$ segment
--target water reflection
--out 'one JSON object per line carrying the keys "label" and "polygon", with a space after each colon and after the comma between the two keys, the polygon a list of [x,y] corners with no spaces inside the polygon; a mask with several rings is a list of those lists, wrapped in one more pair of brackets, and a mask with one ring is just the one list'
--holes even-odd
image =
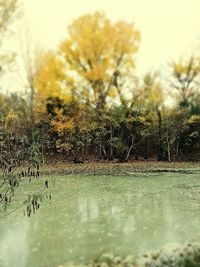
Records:
{"label": "water reflection", "polygon": [[[199,239],[200,227],[199,223],[200,215],[198,211],[200,205],[199,190],[200,190],[198,177],[184,176],[167,174],[163,177],[139,177],[135,178],[121,177],[58,177],[51,204],[43,206],[38,214],[27,220],[27,218],[17,219],[1,222],[2,229],[0,230],[1,238],[0,244],[1,266],[27,266],[32,267],[47,266],[52,267],[69,261],[86,262],[102,254],[111,252],[117,255],[125,256],[131,254],[141,254],[150,249],[156,249],[171,243],[180,243]],[[21,242],[19,246],[15,244],[18,238]],[[8,257],[11,251],[14,257]],[[184,186],[178,186],[184,182]],[[2,230],[6,230],[2,236]]]}
{"label": "water reflection", "polygon": [[23,220],[19,220],[17,223],[13,224],[11,228],[6,229],[6,230],[2,235],[1,233],[0,246],[0,266],[5,267],[26,267],[27,265],[27,259],[29,254],[29,250],[28,233],[30,225],[27,221]]}

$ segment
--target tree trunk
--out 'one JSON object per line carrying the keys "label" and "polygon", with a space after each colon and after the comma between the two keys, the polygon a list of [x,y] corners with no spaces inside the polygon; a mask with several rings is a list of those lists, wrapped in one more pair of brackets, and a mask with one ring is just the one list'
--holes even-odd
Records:
{"label": "tree trunk", "polygon": [[127,154],[125,158],[125,161],[127,161],[133,148],[134,148],[134,139],[132,136],[131,143],[131,144],[128,150]]}
{"label": "tree trunk", "polygon": [[108,158],[108,156],[106,151],[105,146],[102,146],[103,152],[106,158],[107,160]]}
{"label": "tree trunk", "polygon": [[113,128],[111,123],[110,125],[110,159],[113,159],[113,147],[112,143],[113,139]]}
{"label": "tree trunk", "polygon": [[171,162],[171,156],[170,145],[168,135],[167,137],[167,148],[168,158],[168,162]]}
{"label": "tree trunk", "polygon": [[157,109],[158,123],[158,134],[159,138],[158,136],[159,140],[158,155],[158,160],[162,160],[163,158],[163,151],[162,136],[162,118],[161,113],[159,109]]}
{"label": "tree trunk", "polygon": [[147,151],[147,155],[149,159],[150,153],[150,138],[148,138]]}
{"label": "tree trunk", "polygon": [[178,160],[179,154],[179,140],[177,141],[176,150],[176,157]]}
{"label": "tree trunk", "polygon": [[99,158],[102,159],[102,136],[100,140],[99,151]]}
{"label": "tree trunk", "polygon": [[33,142],[34,142],[34,138],[35,124],[34,108],[34,104],[35,90],[32,84],[30,86],[30,113],[31,125],[32,141]]}

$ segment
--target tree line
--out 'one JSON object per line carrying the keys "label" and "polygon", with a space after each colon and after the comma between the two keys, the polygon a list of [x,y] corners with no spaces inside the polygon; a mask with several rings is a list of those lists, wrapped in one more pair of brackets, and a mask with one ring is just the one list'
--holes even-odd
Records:
{"label": "tree line", "polygon": [[166,161],[179,160],[198,160],[200,144],[200,103],[199,92],[200,70],[200,59],[198,54],[192,57],[188,57],[168,65],[168,81],[164,80],[159,72],[149,73],[140,78],[136,73],[137,67],[136,57],[141,41],[140,31],[134,25],[123,21],[112,22],[102,13],[98,12],[82,16],[71,23],[66,34],[66,39],[61,42],[55,50],[49,51],[36,51],[33,57],[26,60],[26,70],[27,82],[29,90],[23,94],[11,94],[0,93],[0,127],[4,142],[9,151],[13,151],[13,146],[17,147],[20,161],[27,160],[27,155],[37,162],[38,151],[42,152],[43,160],[49,160],[57,158],[59,160],[72,160],[78,163],[89,160],[113,160],[121,162],[140,159],[144,160],[153,159]]}

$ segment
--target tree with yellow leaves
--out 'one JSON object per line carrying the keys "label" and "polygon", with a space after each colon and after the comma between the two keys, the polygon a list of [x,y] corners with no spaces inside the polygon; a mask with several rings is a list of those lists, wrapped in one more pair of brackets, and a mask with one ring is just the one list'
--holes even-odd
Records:
{"label": "tree with yellow leaves", "polygon": [[17,8],[17,5],[18,1],[16,0],[0,0],[0,28],[1,34],[2,36],[3,32],[7,31],[9,23],[10,23],[14,16],[14,14]]}
{"label": "tree with yellow leaves", "polygon": [[196,93],[195,91],[198,85],[198,80],[200,77],[200,61],[199,57],[189,57],[188,59],[182,60],[184,59],[177,61],[179,62],[174,62],[171,64],[172,68],[172,74],[171,85],[176,91],[178,97],[179,105],[187,108],[191,99],[195,94]]}
{"label": "tree with yellow leaves", "polygon": [[140,41],[140,35],[139,31],[135,29],[134,25],[126,23],[121,21],[113,23],[106,18],[104,14],[97,12],[96,13],[82,16],[76,20],[69,26],[68,37],[66,40],[61,43],[59,51],[60,51],[60,57],[64,64],[64,68],[70,70],[71,74],[71,77],[76,77],[75,86],[77,89],[77,93],[84,100],[95,106],[96,110],[104,109],[108,96],[115,96],[116,81],[116,77],[122,74],[128,76],[129,73],[133,71],[135,64],[134,56],[138,49]]}
{"label": "tree with yellow leaves", "polygon": [[40,52],[36,58],[36,71],[34,81],[34,86],[36,89],[36,101],[37,103],[42,105],[43,108],[45,108],[44,106],[47,99],[49,98],[60,97],[58,98],[63,99],[67,100],[68,96],[70,99],[70,93],[67,94],[67,92],[66,87],[64,91],[64,84],[66,79],[66,75],[64,71],[64,65],[58,57],[55,52],[51,51],[50,51],[46,53],[43,53]]}
{"label": "tree with yellow leaves", "polygon": [[144,82],[141,91],[141,97],[140,101],[142,102],[142,105],[146,111],[150,116],[152,119],[152,124],[155,124],[155,128],[156,126],[158,130],[158,141],[159,139],[158,146],[158,159],[162,161],[163,155],[163,151],[162,122],[162,110],[164,106],[164,95],[163,90],[160,83],[158,73],[147,73],[144,77]]}
{"label": "tree with yellow leaves", "polygon": [[1,41],[0,46],[1,44],[0,59],[1,63],[0,66],[0,70],[1,74],[3,72],[5,73],[7,69],[6,68],[9,64],[13,62],[14,58],[14,53],[4,53],[2,47],[4,46],[4,42],[8,36],[10,25],[10,24],[15,17],[15,16],[17,13],[18,5],[18,1],[16,0],[0,0],[0,35]]}
{"label": "tree with yellow leaves", "polygon": [[76,20],[69,26],[67,39],[60,43],[58,51],[45,53],[40,59],[35,81],[36,95],[39,104],[43,101],[44,105],[42,105],[44,109],[49,99],[58,98],[64,101],[67,105],[72,102],[79,106],[78,109],[81,114],[78,120],[77,115],[71,120],[68,116],[63,120],[58,120],[58,115],[55,122],[51,122],[61,134],[62,127],[57,126],[62,124],[65,125],[72,122],[74,129],[71,131],[81,132],[79,119],[84,117],[87,122],[89,114],[95,114],[99,124],[105,118],[101,115],[106,113],[106,105],[109,99],[111,100],[120,95],[122,89],[118,85],[118,81],[121,76],[128,78],[133,73],[135,65],[135,55],[138,50],[140,41],[140,34],[133,24],[126,23],[121,21],[114,23],[107,19],[105,15],[97,11],[96,13],[82,16]]}

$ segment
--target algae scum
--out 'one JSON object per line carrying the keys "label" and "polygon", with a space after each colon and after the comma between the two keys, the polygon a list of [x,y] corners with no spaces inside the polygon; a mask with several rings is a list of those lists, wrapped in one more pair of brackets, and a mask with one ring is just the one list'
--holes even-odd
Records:
{"label": "algae scum", "polygon": [[[140,255],[148,251],[186,242],[200,241],[200,174],[155,173],[151,175],[141,175],[125,177],[113,176],[65,176],[49,177],[50,185],[52,185],[52,200],[43,202],[39,212],[29,218],[23,216],[23,208],[0,220],[0,267],[53,267],[65,264],[70,261],[78,263],[86,263],[99,258],[103,254],[111,253],[123,257],[130,255]],[[39,181],[33,184],[26,183],[20,191],[28,192],[30,186],[35,186],[37,191],[41,185]],[[22,198],[22,192],[17,197]]]}

